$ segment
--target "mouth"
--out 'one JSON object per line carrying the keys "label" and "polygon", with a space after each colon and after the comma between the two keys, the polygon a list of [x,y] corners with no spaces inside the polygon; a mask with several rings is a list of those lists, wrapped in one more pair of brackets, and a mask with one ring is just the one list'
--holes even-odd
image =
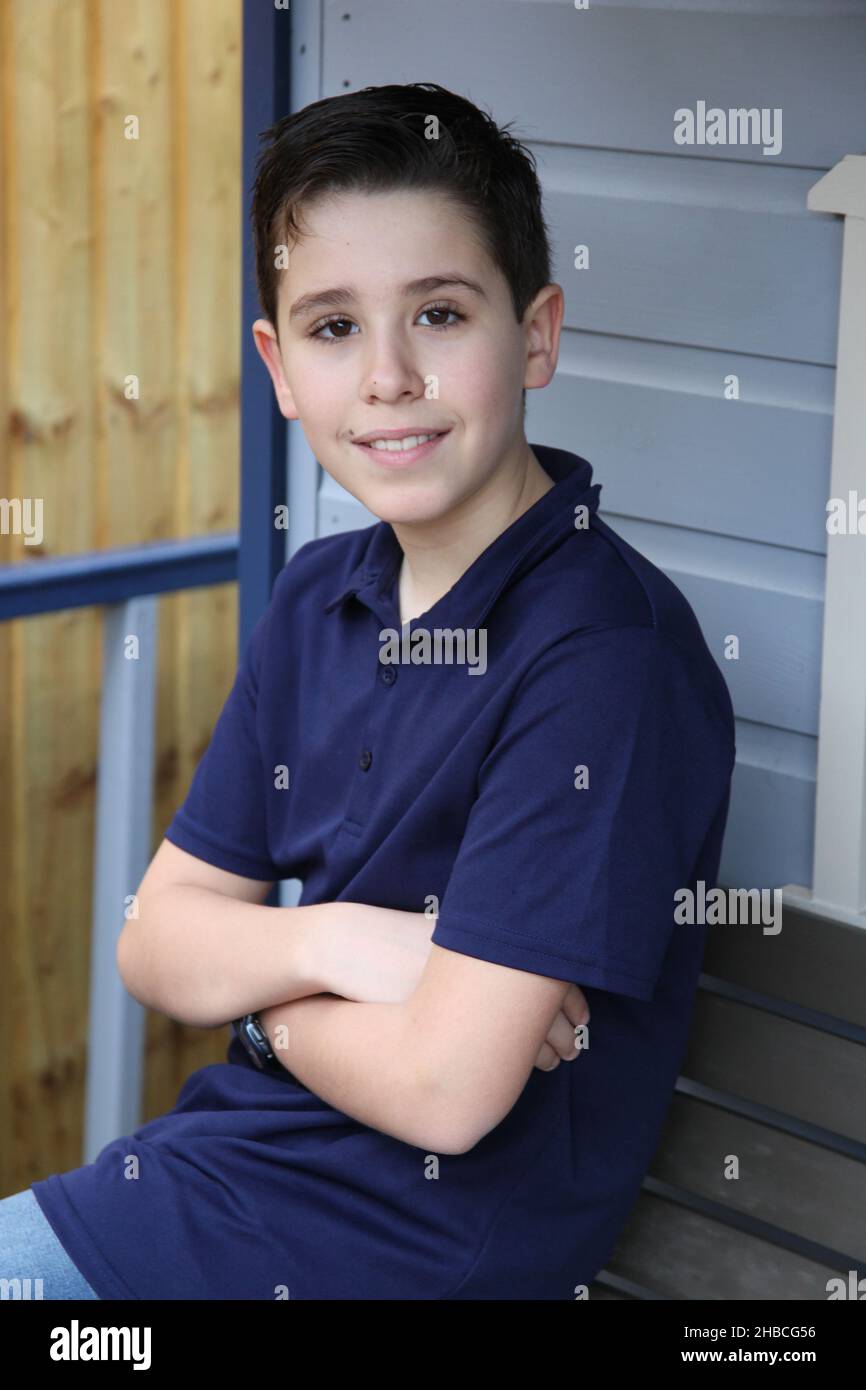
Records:
{"label": "mouth", "polygon": [[[354,446],[361,450],[376,463],[385,469],[396,470],[426,459],[432,455],[451,430],[436,433],[422,442],[417,443],[410,447],[405,447],[405,441],[389,440],[386,445],[377,447],[370,443],[360,443],[353,441]],[[416,440],[424,436],[407,436]]]}

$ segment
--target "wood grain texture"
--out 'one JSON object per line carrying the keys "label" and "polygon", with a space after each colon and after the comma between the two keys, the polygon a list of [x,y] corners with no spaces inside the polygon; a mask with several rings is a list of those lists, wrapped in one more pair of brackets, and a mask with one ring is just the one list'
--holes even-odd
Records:
{"label": "wood grain texture", "polygon": [[[0,0],[2,83],[0,306],[6,347],[0,377],[4,446],[0,452],[0,495],[44,498],[44,543],[31,547],[19,536],[0,536],[0,564],[233,529],[238,524],[240,172],[240,6],[233,0],[134,0],[121,6],[110,0]],[[87,1037],[94,822],[101,678],[101,610],[77,609],[0,625],[0,780],[0,858],[3,928],[0,1000],[7,1082],[2,1088],[0,1194],[80,1164]],[[237,596],[233,584],[161,600],[154,850],[204,749],[235,672]],[[193,1031],[153,1013],[148,1017],[145,1119],[171,1108],[184,1078],[197,1066],[224,1059],[229,1032]],[[124,137],[129,116],[139,120],[138,140]]]}

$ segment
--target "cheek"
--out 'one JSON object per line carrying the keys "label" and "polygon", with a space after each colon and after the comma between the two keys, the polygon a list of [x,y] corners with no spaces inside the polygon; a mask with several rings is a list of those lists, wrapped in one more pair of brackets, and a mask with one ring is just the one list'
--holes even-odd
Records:
{"label": "cheek", "polygon": [[[322,348],[318,357],[307,353],[288,363],[289,378],[297,397],[314,402],[324,397],[324,390],[335,377],[333,358],[329,369],[328,362],[328,348]],[[340,349],[334,349],[338,354]]]}
{"label": "cheek", "polygon": [[455,392],[463,398],[477,400],[492,400],[506,394],[510,387],[510,378],[514,374],[513,354],[509,352],[509,345],[489,335],[477,335],[467,346],[466,352],[461,352],[459,358],[442,364],[443,377],[442,386],[450,379],[455,387]]}
{"label": "cheek", "polygon": [[515,360],[504,343],[501,348],[487,340],[483,352],[474,352],[463,362],[456,386],[456,392],[460,400],[480,411],[493,411],[508,401],[519,386],[515,368]]}
{"label": "cheek", "polygon": [[331,434],[334,426],[342,426],[345,422],[347,393],[351,394],[351,386],[346,384],[337,366],[328,366],[328,348],[321,350],[321,358],[327,359],[324,363],[308,360],[289,365],[288,376],[295,405],[302,420],[306,421],[307,428],[317,437],[317,442]]}

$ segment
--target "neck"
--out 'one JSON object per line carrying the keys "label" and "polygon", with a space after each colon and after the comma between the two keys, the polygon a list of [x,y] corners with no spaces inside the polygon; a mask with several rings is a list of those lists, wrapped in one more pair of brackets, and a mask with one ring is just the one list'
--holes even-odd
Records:
{"label": "neck", "polygon": [[400,619],[403,624],[428,611],[459,579],[474,561],[507,528],[555,485],[525,441],[514,462],[504,461],[482,487],[444,517],[423,526],[396,524],[393,529],[403,552],[398,584]]}

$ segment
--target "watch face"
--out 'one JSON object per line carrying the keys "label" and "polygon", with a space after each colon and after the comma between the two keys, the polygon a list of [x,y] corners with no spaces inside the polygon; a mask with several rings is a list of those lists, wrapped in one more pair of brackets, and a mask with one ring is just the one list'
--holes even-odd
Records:
{"label": "watch face", "polygon": [[255,1015],[247,1015],[243,1019],[235,1020],[233,1024],[235,1031],[247,1054],[258,1070],[283,1076],[287,1073],[272,1051],[267,1035]]}
{"label": "watch face", "polygon": [[262,1070],[275,1069],[279,1066],[272,1051],[267,1035],[257,1017],[253,1015],[247,1019],[247,1033],[250,1052],[257,1066]]}

